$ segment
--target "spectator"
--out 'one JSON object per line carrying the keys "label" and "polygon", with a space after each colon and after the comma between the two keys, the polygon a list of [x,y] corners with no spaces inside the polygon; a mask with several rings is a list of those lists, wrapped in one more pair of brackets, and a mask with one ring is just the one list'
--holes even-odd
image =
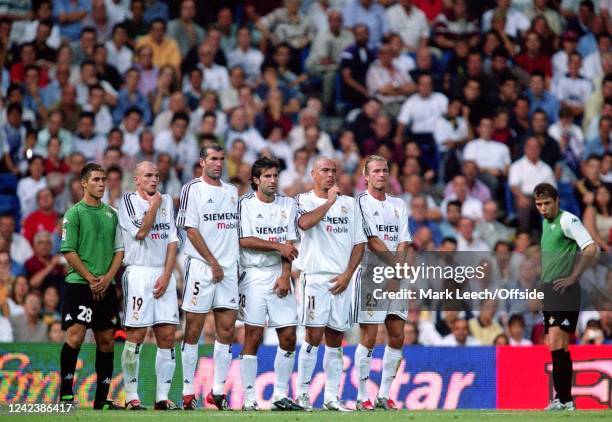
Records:
{"label": "spectator", "polygon": [[[30,285],[25,275],[19,275],[14,278],[10,291],[10,297],[7,299],[10,316],[23,315],[25,311],[24,309],[25,299],[30,290]],[[6,252],[2,252],[0,255],[0,261],[4,259],[10,260],[10,258]],[[0,296],[3,290],[0,286]],[[1,304],[0,308],[2,308]]]}
{"label": "spectator", "polygon": [[496,302],[493,300],[483,300],[480,304],[480,309],[477,317],[470,319],[468,324],[469,330],[476,340],[482,345],[491,345],[498,335],[503,333],[503,329],[499,323],[495,321],[496,307]]}
{"label": "spectator", "polygon": [[523,12],[528,19],[533,21],[535,17],[541,16],[545,18],[546,22],[553,32],[557,35],[561,35],[562,26],[562,22],[561,17],[557,11],[547,6],[547,0],[534,0],[532,5]]}
{"label": "spectator", "polygon": [[347,102],[353,107],[358,107],[364,102],[368,95],[368,91],[366,87],[366,76],[370,65],[375,59],[374,51],[368,48],[369,30],[365,24],[359,23],[353,26],[353,34],[355,43],[344,50],[341,55],[341,61],[340,66],[342,83],[341,87],[343,100]]}
{"label": "spectator", "polygon": [[126,27],[128,35],[128,42],[131,47],[133,47],[134,41],[138,38],[147,34],[148,28],[148,23],[144,20],[145,9],[144,0],[131,0],[130,9],[127,15],[129,17],[131,14],[131,17],[125,20],[124,23]]}
{"label": "spectator", "polygon": [[43,323],[48,326],[55,321],[61,321],[61,314],[59,311],[60,298],[59,293],[57,288],[53,286],[49,286],[44,290],[42,298],[42,304],[41,315]]}
{"label": "spectator", "polygon": [[237,107],[230,114],[229,128],[226,135],[226,148],[231,149],[233,141],[238,138],[245,142],[247,149],[245,160],[250,163],[254,162],[257,157],[267,146],[266,142],[257,129],[248,124],[245,109],[242,107]]}
{"label": "spectator", "polygon": [[533,190],[538,183],[549,183],[556,187],[556,180],[552,169],[540,159],[541,151],[541,146],[537,139],[532,137],[527,139],[524,146],[524,156],[520,159],[514,162],[510,167],[508,178],[508,184],[514,196],[514,206],[518,214],[519,226],[519,230],[538,230],[540,223],[540,216],[535,207],[535,203],[533,197]]}
{"label": "spectator", "polygon": [[552,78],[552,68],[550,58],[542,52],[542,42],[540,36],[534,31],[529,31],[525,37],[525,44],[524,52],[516,57],[516,64],[529,74],[531,74],[536,71],[540,72],[545,75],[546,78]]}
{"label": "spectator", "polygon": [[[478,167],[475,161],[466,159],[464,159],[461,170],[461,173],[465,178],[467,184],[468,196],[472,197],[478,200],[483,204],[491,199],[491,192],[487,186],[477,178],[478,174]],[[455,189],[455,184],[451,181],[446,184],[444,191],[444,196],[445,198],[458,195]]]}
{"label": "spectator", "polygon": [[127,46],[128,40],[128,34],[126,25],[123,23],[118,23],[113,26],[111,39],[104,43],[108,53],[108,60],[109,64],[114,66],[122,76],[127,71],[132,64],[133,54],[132,50]]}
{"label": "spectator", "polygon": [[36,233],[33,240],[34,255],[25,262],[25,269],[32,288],[43,291],[49,286],[53,286],[59,290],[63,289],[63,284],[65,277],[65,261],[61,255],[53,255],[52,248],[52,240],[51,231],[41,230]]}
{"label": "spectator", "polygon": [[59,22],[60,34],[62,38],[66,38],[70,41],[76,41],[80,35],[84,20],[91,12],[91,2],[84,0],[73,1],[69,0],[53,0],[53,18],[58,22]]}
{"label": "spectator", "polygon": [[410,206],[410,216],[408,220],[409,230],[410,233],[415,233],[422,227],[427,227],[431,233],[432,239],[437,247],[442,243],[442,234],[436,222],[428,218],[427,199],[424,195],[416,195],[411,199]]}
{"label": "spectator", "polygon": [[20,163],[25,159],[23,148],[25,143],[26,129],[22,121],[22,106],[18,103],[9,103],[6,114],[7,117],[6,122],[0,129],[0,150],[4,156],[4,168],[11,172],[16,173],[20,170]]}
{"label": "spectator", "polygon": [[354,40],[352,32],[343,27],[343,18],[342,13],[338,10],[330,9],[327,13],[328,27],[318,31],[310,49],[308,57],[305,63],[307,69],[310,75],[317,76],[322,78],[323,101],[326,107],[331,107],[333,98],[336,75],[339,68],[339,60],[344,50],[352,44]]}
{"label": "spectator", "polygon": [[493,345],[496,346],[505,346],[509,345],[509,340],[507,335],[503,333],[497,335],[493,341]]}
{"label": "spectator", "polygon": [[366,86],[370,95],[375,97],[381,101],[385,110],[393,116],[397,116],[402,103],[406,100],[407,96],[413,93],[415,89],[415,85],[408,74],[403,73],[394,65],[391,47],[389,44],[382,44],[378,51],[378,60],[372,63],[369,68],[366,75]]}
{"label": "spectator", "polygon": [[497,0],[497,7],[486,12],[482,17],[482,32],[488,31],[491,27],[493,18],[496,14],[499,15],[505,16],[505,24],[504,28],[506,33],[511,37],[518,38],[519,34],[528,30],[530,23],[529,19],[521,12],[516,9],[512,8],[511,0]]}
{"label": "spectator", "polygon": [[571,109],[563,106],[559,113],[559,118],[557,122],[548,127],[548,135],[554,139],[559,145],[560,150],[565,162],[576,175],[580,175],[580,160],[583,155],[584,145],[584,136],[580,127],[572,122],[574,115]]}
{"label": "spectator", "polygon": [[251,47],[251,36],[248,28],[242,26],[237,33],[237,45],[235,49],[228,53],[228,67],[233,67],[240,66],[246,74],[247,80],[251,83],[256,82],[260,75],[260,69],[264,59],[263,53]]}
{"label": "spectator", "polygon": [[149,34],[139,38],[135,45],[136,50],[143,46],[149,46],[152,50],[153,54],[152,61],[155,66],[160,68],[166,65],[170,65],[174,67],[178,73],[181,60],[181,52],[176,40],[167,36],[166,33],[167,28],[166,21],[160,18],[156,18],[151,21]]}
{"label": "spectator", "polygon": [[85,157],[87,161],[95,160],[98,156],[102,154],[107,145],[107,141],[104,136],[98,135],[95,132],[95,113],[83,111],[80,116],[77,130],[73,136],[73,142],[74,148],[82,153]]}
{"label": "spectator", "polygon": [[189,118],[187,114],[183,112],[177,112],[172,118],[171,124],[169,129],[163,131],[155,137],[154,146],[155,151],[159,153],[163,152],[169,154],[172,158],[174,162],[174,166],[180,178],[184,181],[190,180],[191,173],[186,170],[192,168],[199,158],[199,150],[196,140],[187,131],[189,123]]}
{"label": "spectator", "polygon": [[[389,30],[400,35],[407,51],[415,51],[422,47],[427,46],[430,34],[427,19],[423,11],[413,4],[413,0],[401,0],[395,5],[390,7],[386,10],[386,14],[389,24]],[[385,27],[381,25],[379,30]]]}
{"label": "spectator", "polygon": [[199,60],[197,67],[202,70],[204,78],[202,88],[208,90],[212,90],[216,92],[221,92],[229,87],[229,75],[225,67],[214,63],[215,49],[213,45],[207,42],[203,42],[198,48],[198,54]]}
{"label": "spectator", "polygon": [[440,344],[442,346],[450,346],[454,347],[463,346],[476,346],[480,345],[479,341],[470,335],[468,324],[467,320],[457,318],[452,324],[452,332],[443,338]]}
{"label": "spectator", "polygon": [[180,7],[179,17],[170,21],[168,24],[168,36],[177,42],[182,56],[185,57],[190,49],[204,41],[205,35],[204,29],[194,21],[196,14],[196,2],[193,0],[181,0]]}
{"label": "spectator", "polygon": [[593,87],[591,82],[580,75],[582,60],[580,54],[576,52],[569,55],[568,64],[568,73],[557,81],[555,88],[555,94],[563,106],[571,110],[573,117],[580,118],[584,111],[585,101],[592,94]]}
{"label": "spectator", "polygon": [[54,321],[49,324],[47,334],[49,344],[50,343],[60,344],[65,341],[65,334],[61,327],[61,321]]}
{"label": "spectator", "polygon": [[176,171],[173,165],[172,157],[168,154],[162,152],[157,155],[157,159],[156,161],[160,176],[158,187],[160,193],[170,195],[173,199],[175,207],[178,207],[180,192],[182,186],[181,182],[176,173]]}
{"label": "spectator", "polygon": [[[156,95],[155,99],[153,100],[155,103],[152,108],[155,110],[157,105],[161,105],[160,109],[154,112],[157,116],[154,121],[152,129],[154,135],[158,135],[160,132],[169,128],[171,120],[175,113],[182,112],[188,113],[189,110],[185,102],[185,99],[183,93],[177,90],[172,91],[172,87],[167,94],[167,98],[163,99],[163,100]],[[163,70],[162,75],[165,73]]]}
{"label": "spectator", "polygon": [[113,120],[116,126],[120,123],[128,109],[135,107],[139,109],[142,114],[144,122],[148,124],[152,123],[152,119],[151,110],[148,102],[139,89],[140,72],[138,68],[132,67],[126,73],[124,89],[123,87],[119,92],[117,98],[117,104],[113,112]]}
{"label": "spectator", "polygon": [[36,293],[29,293],[26,297],[24,308],[24,314],[13,317],[11,317],[11,323],[13,328],[14,338],[14,342],[45,342],[47,338],[47,327],[42,321],[40,317],[41,305],[41,299]]}
{"label": "spectator", "polygon": [[111,36],[113,25],[116,23],[109,19],[106,11],[105,0],[91,0],[91,11],[83,21],[83,25],[94,28],[97,34],[98,39],[103,42],[107,41]]}
{"label": "spectator", "polygon": [[94,84],[88,87],[89,94],[87,102],[84,106],[83,111],[94,113],[94,132],[98,135],[104,136],[110,132],[113,127],[113,120],[111,112],[105,103],[105,96],[106,94],[104,88],[99,84]]}
{"label": "spectator", "polygon": [[536,71],[531,73],[529,89],[526,94],[529,100],[530,108],[530,114],[532,115],[537,110],[543,110],[546,114],[548,118],[548,121],[552,123],[556,121],[558,117],[560,106],[559,102],[553,94],[545,90],[545,81],[544,74],[538,71]]}
{"label": "spectator", "polygon": [[54,230],[58,216],[53,207],[54,205],[54,200],[53,195],[50,189],[45,187],[37,191],[35,197],[36,195],[37,210],[27,215],[23,223],[23,236],[33,245],[34,238],[37,233],[44,230],[51,232]]}
{"label": "spectator", "polygon": [[610,35],[606,33],[597,34],[597,50],[585,57],[583,62],[582,75],[589,79],[593,80],[601,74],[603,70],[602,61],[604,55],[610,51],[611,44]]}
{"label": "spectator", "polygon": [[610,250],[610,236],[609,234],[612,229],[612,197],[609,186],[603,183],[595,189],[592,202],[585,207],[583,219],[585,227],[593,239],[602,251],[607,252]]}
{"label": "spectator", "polygon": [[37,5],[33,5],[34,16],[36,19],[25,23],[23,30],[23,36],[21,40],[25,42],[29,42],[33,41],[39,37],[39,33],[38,28],[41,23],[47,24],[49,33],[44,37],[47,46],[52,49],[57,49],[60,45],[61,39],[59,26],[52,23],[52,0],[41,0]]}
{"label": "spectator", "polygon": [[509,345],[514,346],[529,346],[533,344],[529,339],[525,338],[525,320],[521,314],[513,314],[510,318],[508,322]]}
{"label": "spectator", "polygon": [[44,176],[44,161],[42,157],[35,155],[29,160],[27,177],[22,178],[18,183],[17,188],[17,196],[19,197],[21,210],[22,215],[28,215],[36,209],[36,199],[38,191],[39,191],[47,186],[46,179]]}
{"label": "spectator", "polygon": [[457,251],[464,252],[485,252],[490,251],[489,246],[482,240],[477,237],[474,232],[474,221],[467,217],[462,217],[459,221],[457,228],[458,233],[457,240]]}
{"label": "spectator", "polygon": [[479,41],[480,37],[477,22],[469,17],[467,11],[467,0],[454,0],[451,7],[444,10],[436,17],[431,24],[433,37],[437,46],[445,50],[451,51],[457,47],[460,43],[467,39],[470,46],[475,47]]}
{"label": "spectator", "polygon": [[594,137],[588,138],[584,147],[583,158],[586,158],[591,155],[598,155],[602,156],[607,153],[612,151],[612,118],[608,116],[602,116],[598,123],[598,134]]}
{"label": "spectator", "polygon": [[77,103],[77,91],[74,85],[66,85],[61,93],[60,101],[48,112],[58,111],[61,112],[63,128],[71,132],[76,132],[77,127],[82,110],[82,106]]}
{"label": "spectator", "polygon": [[578,51],[576,50],[578,38],[575,32],[568,30],[562,35],[562,49],[553,54],[551,60],[553,75],[553,81],[557,81],[568,72],[568,68],[569,56]]}
{"label": "spectator", "polygon": [[304,148],[296,149],[293,155],[293,165],[282,171],[279,175],[279,188],[281,192],[288,196],[293,196],[297,194],[309,191],[312,187],[312,177],[310,173],[309,162],[310,157],[308,151]]}
{"label": "spectator", "polygon": [[491,250],[494,250],[495,245],[500,241],[510,241],[514,234],[515,231],[498,221],[499,215],[499,211],[497,203],[492,200],[487,200],[483,206],[483,219],[476,224],[475,229],[477,236],[485,241]]}

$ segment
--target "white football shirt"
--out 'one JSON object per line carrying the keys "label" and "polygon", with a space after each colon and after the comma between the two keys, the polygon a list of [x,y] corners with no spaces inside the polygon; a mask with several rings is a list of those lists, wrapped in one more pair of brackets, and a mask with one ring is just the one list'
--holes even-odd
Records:
{"label": "white football shirt", "polygon": [[162,195],[162,203],[157,211],[154,223],[146,238],[140,241],[135,238],[140,228],[145,215],[149,208],[149,203],[136,192],[123,194],[123,200],[119,201],[118,213],[119,225],[121,229],[125,253],[123,261],[125,265],[133,265],[153,267],[164,267],[168,245],[173,242],[178,242],[178,237],[174,219],[174,211],[172,198],[166,194]]}
{"label": "white football shirt", "polygon": [[[353,246],[367,241],[363,228],[362,216],[353,198],[345,195],[339,195],[333,205],[319,223],[308,230],[301,232],[301,241],[299,249],[298,267],[307,274],[318,273],[326,273],[341,274],[347,269]],[[317,208],[325,203],[327,199],[318,197],[311,191],[297,196],[298,215],[303,215]]]}
{"label": "white football shirt", "polygon": [[[287,240],[293,241],[298,239],[296,219],[297,213],[297,206],[294,199],[278,194],[272,203],[265,203],[258,199],[255,193],[250,193],[240,199],[238,207],[240,221],[239,232],[239,238],[255,237],[268,241],[285,244]],[[245,248],[240,248],[240,263],[241,271],[246,268],[277,267],[281,265],[281,255],[272,251],[262,251]]]}
{"label": "white football shirt", "polygon": [[[222,267],[230,267],[238,263],[238,213],[237,209],[238,199],[238,194],[235,186],[222,182],[220,186],[214,186],[205,182],[200,178],[196,178],[182,187],[179,210],[177,220],[177,226],[182,229],[195,228],[199,230],[206,245]],[[206,262],[187,237],[184,252],[188,256]]]}
{"label": "white football shirt", "polygon": [[367,237],[377,237],[384,242],[385,246],[391,251],[397,251],[398,247],[401,242],[411,242],[412,239],[408,229],[408,215],[406,206],[404,200],[387,194],[385,200],[381,201],[375,198],[367,191],[365,191],[357,197],[357,203],[362,215],[365,233]]}

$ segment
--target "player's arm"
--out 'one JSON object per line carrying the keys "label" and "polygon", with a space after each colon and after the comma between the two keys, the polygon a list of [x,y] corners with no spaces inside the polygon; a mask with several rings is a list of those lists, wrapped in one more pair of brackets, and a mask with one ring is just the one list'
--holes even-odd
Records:
{"label": "player's arm", "polygon": [[92,286],[98,280],[87,268],[78,255],[76,251],[67,251],[62,253],[63,254],[71,268],[72,268],[79,274]]}
{"label": "player's arm", "polygon": [[328,190],[328,198],[325,203],[309,212],[302,213],[298,220],[298,227],[302,230],[308,230],[318,224],[324,217],[328,211],[334,204],[336,200],[339,193],[339,188],[336,186],[334,186]]}
{"label": "player's arm", "polygon": [[119,250],[115,252],[115,253],[111,262],[108,272],[98,279],[97,282],[92,285],[92,292],[94,293],[94,297],[99,296],[97,299],[101,299],[101,297],[107,289],[110,284],[115,277],[116,274],[120,267],[121,267],[124,255],[124,250]]}
{"label": "player's arm", "polygon": [[153,294],[156,299],[160,298],[166,291],[174,269],[176,262],[176,257],[178,246],[178,240],[168,244],[163,272],[157,280],[154,287]]}
{"label": "player's arm", "polygon": [[60,251],[63,254],[71,268],[73,269],[91,285],[97,282],[98,277],[94,276],[85,265],[77,253],[80,235],[80,219],[78,213],[73,206],[66,213],[63,220],[62,231],[62,239]]}
{"label": "player's arm", "polygon": [[335,282],[335,285],[329,289],[332,294],[336,295],[341,293],[347,288],[353,274],[356,270],[362,261],[365,249],[365,243],[360,243],[355,245],[354,245],[350,256],[349,263],[345,272],[332,279],[331,282]]}
{"label": "player's arm", "polygon": [[250,235],[249,237],[241,238],[239,242],[241,248],[250,249],[267,252],[277,252],[284,258],[289,260],[289,262],[297,258],[298,252],[296,248],[290,243],[281,243],[264,240]]}
{"label": "player's arm", "polygon": [[145,239],[148,235],[154,223],[156,218],[157,212],[162,203],[162,197],[160,193],[156,192],[153,196],[149,196],[147,200],[149,204],[149,208],[144,217],[141,226],[135,236],[137,240],[141,241]]}
{"label": "player's arm", "polygon": [[203,259],[209,263],[213,272],[213,282],[220,282],[223,278],[223,271],[215,256],[211,252],[198,229],[191,227],[187,227],[186,230],[187,236],[196,250],[200,255]]}
{"label": "player's arm", "polygon": [[[291,278],[291,262],[286,258],[282,256],[281,267],[281,275],[276,281],[275,285],[273,286],[273,290],[276,291],[279,297],[284,297],[288,294],[290,290]],[[295,249],[293,246],[293,241],[287,239],[287,245],[288,245]]]}

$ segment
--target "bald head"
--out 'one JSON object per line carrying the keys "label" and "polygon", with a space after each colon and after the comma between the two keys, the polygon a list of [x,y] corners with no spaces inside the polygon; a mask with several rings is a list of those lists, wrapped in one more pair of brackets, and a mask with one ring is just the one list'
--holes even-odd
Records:
{"label": "bald head", "polygon": [[159,182],[159,171],[157,165],[149,161],[143,161],[138,163],[135,169],[134,175],[134,179],[138,192],[144,197],[146,196],[142,194],[154,195],[157,190],[157,186]]}
{"label": "bald head", "polygon": [[315,187],[320,190],[325,192],[335,185],[337,178],[337,167],[335,162],[331,159],[327,157],[317,157],[313,164],[312,175]]}

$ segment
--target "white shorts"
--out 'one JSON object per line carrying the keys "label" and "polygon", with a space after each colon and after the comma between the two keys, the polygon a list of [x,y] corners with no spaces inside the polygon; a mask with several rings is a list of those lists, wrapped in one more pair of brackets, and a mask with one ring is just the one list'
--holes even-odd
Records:
{"label": "white shorts", "polygon": [[207,313],[212,309],[220,308],[238,310],[238,268],[237,263],[230,267],[223,267],[224,276],[223,280],[217,283],[213,283],[212,278],[212,269],[208,264],[200,260],[187,257],[185,264],[185,277],[182,308],[185,311],[195,313]]}
{"label": "white shorts", "polygon": [[159,324],[179,324],[179,313],[175,278],[172,274],[166,292],[158,299],[154,298],[153,292],[156,281],[163,274],[164,267],[128,266],[123,276],[122,280],[124,307],[124,327],[148,327]]}
{"label": "white shorts", "polygon": [[352,326],[352,287],[354,280],[360,276],[359,270],[356,270],[346,290],[335,296],[328,290],[334,285],[329,281],[338,274],[326,273],[317,273],[307,274],[303,273],[301,277],[303,290],[302,307],[302,325],[309,327],[328,327],[334,330],[342,332],[347,331]]}
{"label": "white shorts", "polygon": [[[408,301],[398,300],[387,300],[386,309],[381,309],[381,306],[371,294],[367,298],[362,298],[362,280],[359,276],[355,281],[353,291],[353,309],[352,313],[354,317],[353,323],[366,324],[380,324],[384,323],[388,315],[394,315],[406,321],[408,317]],[[355,272],[364,271],[361,268]],[[362,299],[364,302],[362,308]]]}
{"label": "white shorts", "polygon": [[281,274],[281,268],[260,269],[250,268],[245,271],[241,272],[238,285],[239,291],[239,311],[238,318],[248,325],[263,327],[267,326],[271,328],[280,328],[288,326],[294,326],[298,324],[296,300],[292,290],[286,297],[280,298],[273,289],[274,284]]}

